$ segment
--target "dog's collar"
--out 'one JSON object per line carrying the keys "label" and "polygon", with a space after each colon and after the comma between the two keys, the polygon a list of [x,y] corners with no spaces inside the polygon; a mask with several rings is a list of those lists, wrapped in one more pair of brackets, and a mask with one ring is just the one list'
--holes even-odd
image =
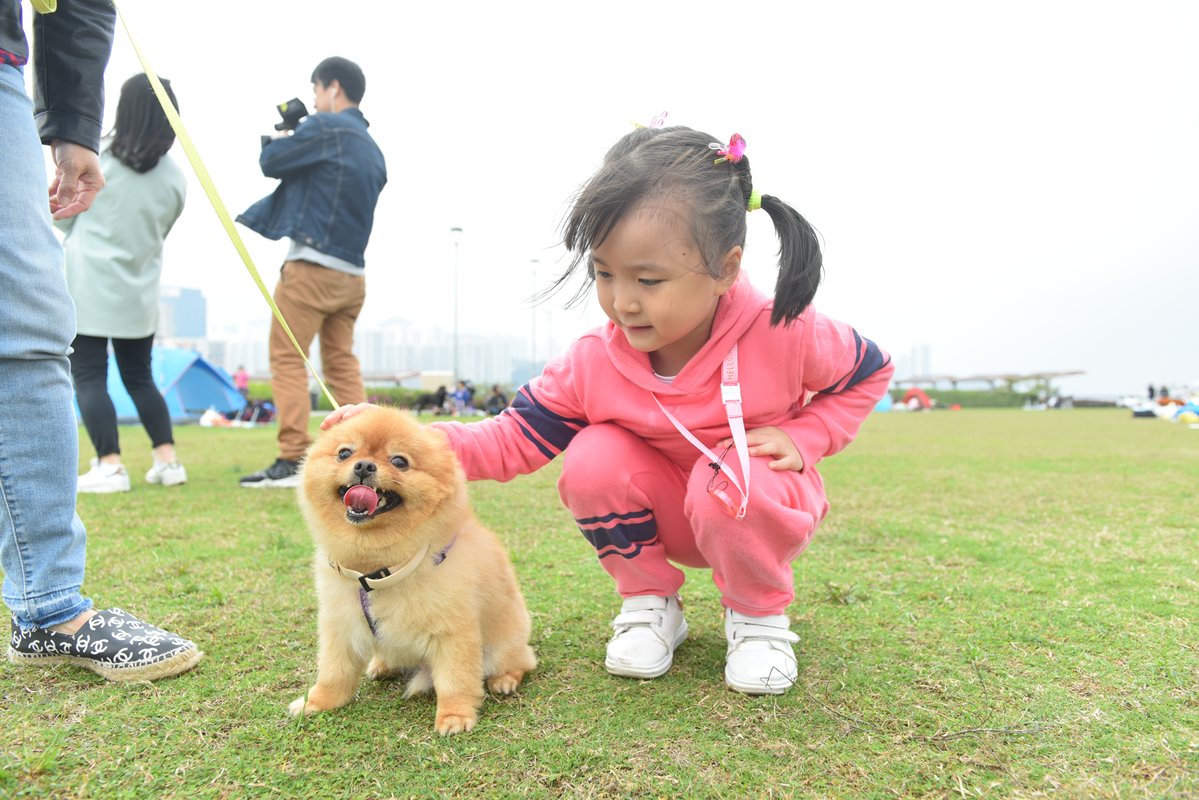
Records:
{"label": "dog's collar", "polygon": [[370,573],[362,573],[346,568],[331,560],[329,562],[330,567],[340,575],[357,581],[366,592],[386,587],[399,582],[407,577],[418,568],[428,549],[427,544],[408,562],[402,566],[384,567]]}
{"label": "dog's collar", "polygon": [[[384,567],[370,573],[362,573],[346,568],[331,560],[328,565],[341,576],[357,581],[365,592],[387,587],[400,582],[410,575],[417,569],[428,552],[429,548],[427,544],[408,562],[402,566]],[[457,533],[445,546],[432,556],[431,560],[434,566],[440,565],[445,559],[449,551],[456,542]]]}

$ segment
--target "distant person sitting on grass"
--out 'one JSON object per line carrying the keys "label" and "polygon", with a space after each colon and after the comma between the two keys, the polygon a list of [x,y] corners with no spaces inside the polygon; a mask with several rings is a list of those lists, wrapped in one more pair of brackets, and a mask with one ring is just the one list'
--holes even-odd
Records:
{"label": "distant person sitting on grass", "polygon": [[488,414],[493,416],[501,413],[508,404],[508,400],[498,384],[492,386],[491,392],[485,400],[485,409]]}
{"label": "distant person sitting on grass", "polygon": [[473,404],[474,388],[467,381],[458,381],[456,390],[451,395],[454,406],[454,416],[474,415],[475,411]]}
{"label": "distant person sitting on grass", "polygon": [[445,414],[449,395],[446,386],[440,385],[435,392],[427,393],[423,393],[418,396],[413,406],[413,410],[418,414],[430,411],[438,415]]}

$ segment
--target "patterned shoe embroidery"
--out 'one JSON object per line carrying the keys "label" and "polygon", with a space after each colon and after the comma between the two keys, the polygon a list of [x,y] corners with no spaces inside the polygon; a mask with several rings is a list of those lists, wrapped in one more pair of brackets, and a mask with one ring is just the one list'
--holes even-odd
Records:
{"label": "patterned shoe embroidery", "polygon": [[110,609],[97,612],[74,636],[43,629],[22,631],[13,619],[10,646],[17,655],[24,658],[55,657],[71,657],[87,659],[114,667],[140,667],[168,659],[196,647],[193,642],[143,622],[120,609]]}

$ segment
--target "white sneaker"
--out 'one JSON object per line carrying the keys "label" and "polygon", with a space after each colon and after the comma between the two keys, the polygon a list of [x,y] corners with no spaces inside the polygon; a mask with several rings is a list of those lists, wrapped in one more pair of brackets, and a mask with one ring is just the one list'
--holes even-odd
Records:
{"label": "white sneaker", "polygon": [[665,673],[672,664],[674,650],[687,638],[688,628],[683,614],[681,601],[677,594],[669,597],[644,595],[625,599],[620,614],[611,622],[616,631],[607,646],[605,666],[609,673],[620,676],[646,679],[655,678]]}
{"label": "white sneaker", "polygon": [[725,681],[731,689],[750,695],[782,694],[795,683],[797,676],[797,662],[792,646],[800,637],[789,630],[789,621],[786,615],[752,617],[726,608],[725,628],[728,645],[726,656]]}
{"label": "white sneaker", "polygon": [[91,469],[86,473],[77,477],[77,493],[104,493],[127,492],[131,490],[130,478],[123,464],[111,464],[101,463],[94,457],[91,461]]}
{"label": "white sneaker", "polygon": [[145,480],[151,484],[160,484],[164,486],[173,486],[182,484],[187,481],[187,474],[185,468],[178,461],[166,462],[166,463],[155,460],[152,467],[145,475]]}

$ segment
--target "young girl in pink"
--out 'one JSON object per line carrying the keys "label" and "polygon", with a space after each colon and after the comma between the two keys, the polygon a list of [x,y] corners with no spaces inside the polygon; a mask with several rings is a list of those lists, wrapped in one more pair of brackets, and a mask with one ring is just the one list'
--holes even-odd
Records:
{"label": "young girl in pink", "polygon": [[[740,135],[724,146],[703,132],[675,127],[637,129],[618,141],[580,193],[566,222],[564,244],[575,256],[559,285],[582,265],[610,322],[584,335],[525,387],[500,415],[477,423],[435,423],[446,434],[469,479],[508,480],[564,455],[558,492],[623,598],[604,664],[612,674],[645,679],[665,674],[688,630],[679,593],[685,575],[675,564],[711,569],[725,608],[727,686],[748,694],[780,694],[796,680],[797,668],[786,609],[794,598],[792,565],[829,509],[817,463],[848,445],[887,388],[893,371],[888,355],[854,329],[810,308],[823,268],[817,237],[804,218],[779,198],[756,192]],[[752,286],[740,267],[746,235],[746,213],[759,207],[771,217],[781,243],[779,273],[773,301]],[[328,417],[323,429],[359,408],[346,406]]]}

